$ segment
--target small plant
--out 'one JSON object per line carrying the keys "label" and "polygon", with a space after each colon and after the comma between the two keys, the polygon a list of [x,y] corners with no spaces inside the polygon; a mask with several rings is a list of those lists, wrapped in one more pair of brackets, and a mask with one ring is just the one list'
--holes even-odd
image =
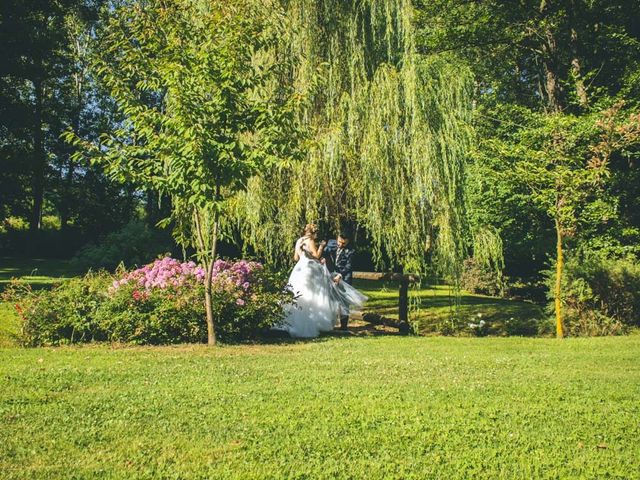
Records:
{"label": "small plant", "polygon": [[461,285],[463,289],[471,293],[476,293],[494,296],[502,296],[504,288],[502,277],[498,277],[495,272],[483,266],[474,258],[467,258],[464,262],[461,280]]}
{"label": "small plant", "polygon": [[[487,336],[489,333],[490,324],[483,319],[482,318],[482,313],[478,313],[476,317],[473,322],[468,323],[468,327],[475,336]],[[476,320],[477,317],[477,322]]]}

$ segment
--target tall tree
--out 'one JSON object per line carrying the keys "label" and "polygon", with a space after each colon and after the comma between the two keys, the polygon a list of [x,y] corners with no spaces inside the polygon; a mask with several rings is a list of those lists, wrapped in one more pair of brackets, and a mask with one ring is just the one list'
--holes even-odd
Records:
{"label": "tall tree", "polygon": [[[94,69],[102,84],[112,96],[125,119],[120,127],[103,135],[98,144],[84,142],[84,148],[118,180],[131,180],[140,187],[149,188],[171,197],[172,217],[178,227],[177,240],[195,248],[199,260],[206,269],[205,294],[209,345],[216,342],[211,283],[221,224],[227,212],[229,196],[242,189],[250,176],[292,157],[296,150],[296,131],[293,116],[297,97],[283,79],[286,63],[274,61],[273,50],[282,35],[282,17],[277,3],[250,0],[202,2],[192,0],[152,1],[117,7],[98,35]],[[83,145],[83,140],[71,134],[77,145]]]}
{"label": "tall tree", "polygon": [[248,191],[237,199],[236,210],[244,236],[259,252],[274,258],[287,258],[290,247],[303,221],[325,220],[337,228],[342,221],[351,220],[365,230],[372,241],[374,257],[378,264],[424,272],[438,270],[457,279],[462,261],[464,218],[462,191],[465,156],[470,142],[471,84],[468,70],[453,57],[427,57],[417,53],[412,1],[406,0],[377,0],[355,1],[329,0],[289,1],[287,17],[290,22],[286,53],[298,66],[292,80],[297,89],[307,92],[309,98],[300,120],[307,126],[311,140],[305,162],[273,170],[267,176],[250,179]]}
{"label": "tall tree", "polygon": [[[66,41],[64,23],[67,12],[79,4],[77,0],[53,1],[49,0],[3,1],[0,17],[2,24],[0,40],[2,47],[3,66],[0,75],[4,84],[3,91],[22,107],[22,113],[30,126],[30,132],[25,140],[28,146],[28,170],[31,178],[30,187],[32,202],[29,222],[31,231],[39,230],[42,215],[48,160],[48,148],[50,143],[55,140],[55,132],[48,128],[57,107],[56,80],[64,66],[65,59],[63,53]],[[10,126],[5,124],[7,131],[11,130]]]}
{"label": "tall tree", "polygon": [[[575,122],[577,117],[587,117],[606,110],[623,97],[627,116],[637,108],[639,96],[637,69],[640,64],[640,25],[634,20],[640,13],[640,3],[629,0],[603,1],[564,0],[551,2],[546,0],[523,0],[516,2],[449,0],[417,1],[417,50],[424,53],[453,52],[465,60],[473,71],[476,97],[475,124],[478,133],[467,182],[471,223],[487,223],[497,229],[505,240],[507,267],[512,274],[530,273],[530,266],[541,270],[545,254],[552,254],[556,228],[540,204],[530,201],[530,193],[521,182],[512,182],[491,173],[512,162],[492,146],[529,127],[533,133],[539,130],[540,113],[558,121],[557,114],[567,115],[565,123]],[[638,236],[621,232],[638,232],[637,205],[634,200],[636,170],[633,166],[633,157],[616,152],[612,157],[610,165],[611,175],[602,186],[602,195],[618,203],[608,215],[607,225],[594,214],[592,225],[582,225],[575,234],[582,245],[619,245],[609,250],[630,251]],[[591,139],[582,139],[593,147],[601,141],[593,129]],[[523,157],[518,160],[526,163],[530,159]]]}

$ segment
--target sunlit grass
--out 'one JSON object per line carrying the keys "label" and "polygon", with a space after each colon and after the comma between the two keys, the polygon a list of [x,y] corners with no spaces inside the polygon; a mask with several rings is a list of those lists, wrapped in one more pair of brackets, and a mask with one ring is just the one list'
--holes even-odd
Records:
{"label": "sunlit grass", "polygon": [[638,478],[640,397],[640,337],[569,339],[390,337],[326,337],[310,342],[210,348],[203,346],[124,348],[101,346],[0,350],[0,471],[3,479],[92,478],[263,478],[472,479]]}
{"label": "sunlit grass", "polygon": [[77,275],[80,272],[74,271],[68,260],[16,258],[10,257],[2,257],[0,260],[0,291],[9,282],[14,278],[18,279],[22,282],[31,284],[34,288],[50,286],[54,282]]}

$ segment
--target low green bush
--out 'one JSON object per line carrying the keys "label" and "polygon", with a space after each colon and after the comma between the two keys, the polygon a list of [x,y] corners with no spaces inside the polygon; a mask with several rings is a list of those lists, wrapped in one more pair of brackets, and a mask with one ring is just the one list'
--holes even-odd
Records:
{"label": "low green bush", "polygon": [[203,302],[203,287],[199,285],[188,285],[172,289],[156,289],[144,290],[134,283],[112,291],[96,310],[94,318],[107,340],[114,342],[141,344],[167,344],[204,342],[207,332]]}
{"label": "low green bush", "polygon": [[66,280],[53,286],[51,290],[34,290],[27,284],[15,281],[9,284],[2,295],[4,301],[10,302],[16,310],[21,321],[20,342],[26,346],[55,345],[63,343],[87,342],[104,340],[108,337],[97,321],[96,312],[101,305],[108,300],[108,288],[112,281],[110,274],[103,273],[90,273],[83,277]]}
{"label": "low green bush", "polygon": [[84,235],[78,229],[71,227],[65,230],[60,230],[60,219],[55,216],[47,215],[42,218],[40,230],[34,232],[29,230],[29,222],[23,217],[8,217],[0,222],[0,254],[9,256],[47,258],[69,258],[86,240]]}
{"label": "low green bush", "polygon": [[483,267],[475,258],[467,258],[464,262],[462,275],[460,280],[462,288],[468,292],[493,296],[502,296],[504,290],[503,285],[503,280],[497,276],[495,272]]}
{"label": "low green bush", "polygon": [[[564,317],[565,327],[568,334],[578,336],[594,336],[622,334],[630,328],[640,326],[640,264],[634,259],[613,259],[595,254],[586,254],[568,259],[565,265],[562,282]],[[547,282],[551,298],[555,279],[555,271],[548,271]],[[549,307],[550,314],[555,309],[552,301]]]}
{"label": "low green bush", "polygon": [[122,263],[127,266],[143,265],[171,249],[171,243],[166,234],[152,230],[144,223],[140,221],[132,221],[119,230],[111,233],[104,238],[101,242],[88,244],[81,248],[72,259],[72,267],[79,269],[104,269],[113,270]]}

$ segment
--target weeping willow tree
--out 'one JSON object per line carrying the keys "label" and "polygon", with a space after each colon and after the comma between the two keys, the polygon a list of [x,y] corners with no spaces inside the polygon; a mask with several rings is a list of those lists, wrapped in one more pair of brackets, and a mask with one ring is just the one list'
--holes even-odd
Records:
{"label": "weeping willow tree", "polygon": [[246,243],[271,260],[278,261],[290,257],[290,249],[304,222],[323,220],[336,228],[345,220],[352,221],[367,232],[372,244],[374,259],[379,267],[400,266],[409,271],[424,273],[436,264],[439,272],[457,280],[459,276],[463,254],[464,204],[463,197],[464,161],[471,139],[471,84],[469,71],[451,58],[422,56],[416,52],[411,0],[292,0],[287,4],[289,29],[280,54],[294,60],[288,79],[306,101],[299,114],[299,122],[306,129],[308,142],[305,161],[281,165],[248,181],[247,188],[235,198],[235,224]]}

